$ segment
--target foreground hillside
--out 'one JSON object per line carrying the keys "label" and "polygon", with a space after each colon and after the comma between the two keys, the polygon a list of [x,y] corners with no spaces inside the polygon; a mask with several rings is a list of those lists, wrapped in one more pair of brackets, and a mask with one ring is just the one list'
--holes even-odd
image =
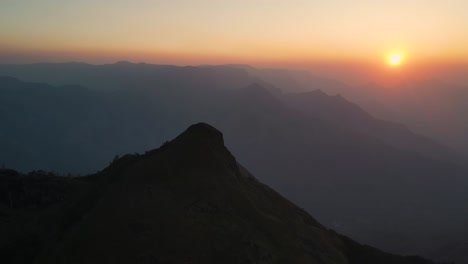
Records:
{"label": "foreground hillside", "polygon": [[173,141],[143,155],[127,155],[114,161],[110,166],[101,172],[91,176],[66,178],[40,172],[24,175],[6,169],[0,172],[0,229],[3,234],[0,238],[0,263],[7,263],[346,263],[432,263],[417,257],[403,257],[387,254],[373,248],[361,245],[324,227],[304,211],[258,181],[240,165],[225,147],[222,133],[207,124],[198,124],[190,127]]}

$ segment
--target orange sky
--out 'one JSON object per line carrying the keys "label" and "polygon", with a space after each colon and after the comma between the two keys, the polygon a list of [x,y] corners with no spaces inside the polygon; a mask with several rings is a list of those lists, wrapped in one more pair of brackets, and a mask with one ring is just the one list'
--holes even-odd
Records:
{"label": "orange sky", "polygon": [[287,65],[297,67],[333,63],[343,65],[378,65],[384,67],[387,54],[396,50],[405,54],[405,60],[402,66],[431,64],[468,64],[468,20],[466,16],[468,2],[464,0],[416,0],[410,1],[356,0],[350,1],[336,0],[189,0],[154,1],[150,0],[126,1],[84,0],[80,1],[64,0],[3,0],[0,10],[0,63],[17,63],[47,61],[83,61],[93,63],[107,63],[123,60],[173,64],[203,64],[246,63],[263,66]]}

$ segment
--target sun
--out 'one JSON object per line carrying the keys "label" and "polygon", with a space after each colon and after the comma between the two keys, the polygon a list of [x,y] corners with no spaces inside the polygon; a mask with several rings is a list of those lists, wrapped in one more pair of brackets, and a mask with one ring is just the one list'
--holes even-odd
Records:
{"label": "sun", "polygon": [[398,66],[402,63],[403,59],[403,56],[399,53],[391,53],[387,58],[387,62],[392,66]]}

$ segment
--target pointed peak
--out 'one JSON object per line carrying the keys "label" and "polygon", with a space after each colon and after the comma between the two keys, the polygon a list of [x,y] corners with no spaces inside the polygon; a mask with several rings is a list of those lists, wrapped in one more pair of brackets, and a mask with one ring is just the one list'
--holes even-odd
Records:
{"label": "pointed peak", "polygon": [[193,133],[197,133],[205,135],[203,136],[222,137],[222,133],[214,127],[206,123],[200,122],[201,123],[197,123],[190,126],[186,131],[190,131]]}
{"label": "pointed peak", "polygon": [[221,132],[212,126],[208,124],[204,123],[198,123],[192,125],[174,140],[177,141],[182,141],[186,142],[189,141],[209,143],[224,146],[224,141],[222,132]]}
{"label": "pointed peak", "polygon": [[162,151],[169,150],[174,153],[182,153],[190,149],[208,146],[213,147],[217,150],[221,148],[227,150],[224,145],[223,134],[211,125],[204,123],[196,123],[187,128],[187,129],[171,141],[167,141],[160,146],[160,148],[147,151],[142,155],[137,153],[124,155],[123,157],[116,156],[113,161],[104,171],[110,172],[109,171],[117,169],[121,170],[123,168],[141,160],[141,157],[150,157]]}

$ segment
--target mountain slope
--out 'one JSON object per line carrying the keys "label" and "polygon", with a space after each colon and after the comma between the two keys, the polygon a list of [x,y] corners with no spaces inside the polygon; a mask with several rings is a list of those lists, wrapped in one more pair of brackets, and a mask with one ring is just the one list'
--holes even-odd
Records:
{"label": "mountain slope", "polygon": [[330,96],[320,90],[309,92],[285,94],[282,98],[284,103],[294,109],[296,109],[309,116],[321,119],[345,129],[350,129],[358,132],[381,140],[389,145],[403,150],[416,152],[433,158],[445,160],[462,160],[455,151],[436,143],[430,139],[414,133],[402,124],[376,119],[357,105],[348,101],[338,94],[334,96]]}
{"label": "mountain slope", "polygon": [[[449,162],[432,159],[414,152],[405,151],[384,143],[376,137],[371,137],[333,124],[324,120],[302,115],[286,107],[270,96],[270,103],[266,94],[251,93],[247,96],[232,97],[241,106],[223,114],[223,118],[213,123],[225,132],[227,144],[236,156],[261,180],[310,212],[322,222],[360,241],[371,244],[395,253],[432,255],[441,244],[445,244],[446,234],[465,230],[468,213],[462,201],[466,195],[464,187],[467,183],[465,170]],[[444,260],[454,260],[451,256],[444,255]]]}
{"label": "mountain slope", "polygon": [[[30,263],[35,259],[36,263],[354,263],[431,263],[418,257],[401,257],[383,253],[370,247],[360,245],[325,228],[305,212],[266,186],[260,183],[241,166],[225,147],[222,133],[207,124],[198,124],[190,127],[178,137],[160,148],[141,155],[128,155],[116,160],[101,173],[83,178],[59,179],[52,176],[43,176],[40,186],[36,185],[36,190],[42,190],[42,197],[63,193],[50,201],[33,207],[15,202],[28,198],[28,191],[20,191],[11,196],[13,187],[1,190],[2,197],[10,197],[1,201],[1,213],[9,220],[0,222],[2,230],[14,230],[19,226],[29,231],[26,242],[15,236],[15,232],[9,231],[10,240],[0,239],[0,259],[4,263]],[[0,180],[11,184],[18,177],[23,178],[17,185],[20,189],[26,186],[31,187],[31,179],[6,170],[0,172]],[[24,257],[23,252],[29,252],[29,258]],[[26,214],[30,221],[22,221]],[[56,186],[52,190],[43,186]],[[22,243],[11,245],[11,241]],[[54,180],[62,183],[53,185]],[[42,226],[36,223],[49,223]],[[62,219],[74,219],[69,222]]]}

